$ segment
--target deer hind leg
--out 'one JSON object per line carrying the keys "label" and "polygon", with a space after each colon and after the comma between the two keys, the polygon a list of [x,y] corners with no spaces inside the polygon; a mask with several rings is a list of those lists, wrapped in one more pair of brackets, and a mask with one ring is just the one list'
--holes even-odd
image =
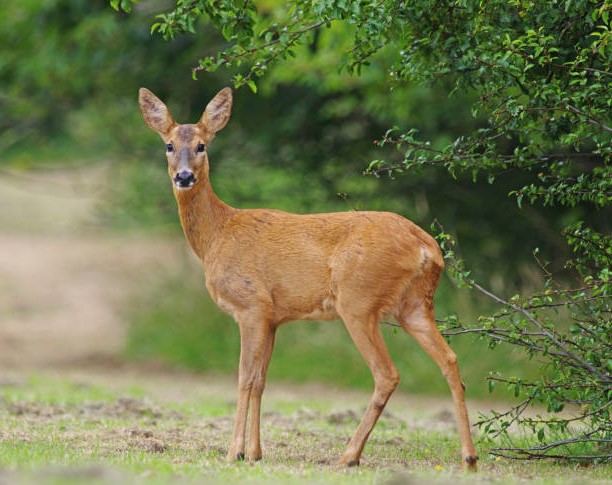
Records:
{"label": "deer hind leg", "polygon": [[261,397],[265,383],[265,378],[273,347],[275,329],[262,320],[239,319],[241,342],[241,347],[239,369],[238,398],[232,439],[227,456],[229,460],[241,460],[245,458],[246,425],[249,412],[249,404],[251,404],[251,427],[249,437],[249,459],[261,459],[261,452],[259,432],[260,409]]}
{"label": "deer hind leg", "polygon": [[464,386],[460,377],[456,355],[448,345],[438,329],[434,317],[432,305],[423,304],[401,318],[400,321],[405,331],[413,337],[438,365],[450,388],[455,408],[459,433],[462,446],[462,466],[471,471],[476,471],[478,457],[472,440],[464,393]]}
{"label": "deer hind leg", "polygon": [[399,381],[399,374],[389,355],[378,325],[378,316],[374,315],[364,319],[348,318],[344,319],[346,327],[356,346],[365,360],[372,373],[375,386],[371,400],[359,425],[339,462],[340,465],[351,466],[358,465],[362,451],[367,439]]}

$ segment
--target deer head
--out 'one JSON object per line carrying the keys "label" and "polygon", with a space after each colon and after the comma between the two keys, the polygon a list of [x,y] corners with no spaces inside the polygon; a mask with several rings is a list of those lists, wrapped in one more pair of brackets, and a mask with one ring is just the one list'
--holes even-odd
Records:
{"label": "deer head", "polygon": [[139,91],[139,102],[144,119],[148,126],[159,134],[166,145],[166,153],[168,161],[168,172],[176,190],[185,191],[189,190],[199,182],[208,180],[209,166],[206,149],[216,133],[226,125],[230,117],[232,102],[232,93],[230,88],[224,88],[209,102],[199,121],[195,124],[179,124],[175,122],[165,104],[150,91],[142,87]]}

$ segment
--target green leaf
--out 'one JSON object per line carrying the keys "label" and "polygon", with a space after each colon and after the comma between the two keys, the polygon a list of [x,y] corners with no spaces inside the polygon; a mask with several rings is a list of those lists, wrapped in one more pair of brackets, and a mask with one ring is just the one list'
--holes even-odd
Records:
{"label": "green leaf", "polygon": [[257,93],[257,86],[255,82],[251,79],[250,78],[247,82],[248,87],[250,88],[253,93]]}

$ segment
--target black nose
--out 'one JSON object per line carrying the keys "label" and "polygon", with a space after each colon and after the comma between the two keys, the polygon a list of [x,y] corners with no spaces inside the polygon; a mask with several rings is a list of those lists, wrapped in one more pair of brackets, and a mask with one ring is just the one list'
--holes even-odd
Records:
{"label": "black nose", "polygon": [[195,177],[192,171],[185,170],[176,174],[174,179],[177,186],[182,187],[188,187],[192,186],[195,182]]}

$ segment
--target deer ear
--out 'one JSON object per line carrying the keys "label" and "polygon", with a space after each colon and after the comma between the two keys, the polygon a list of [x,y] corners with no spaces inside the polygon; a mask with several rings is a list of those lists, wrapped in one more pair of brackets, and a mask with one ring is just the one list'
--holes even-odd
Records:
{"label": "deer ear", "polygon": [[220,91],[208,104],[199,122],[199,124],[205,127],[209,131],[215,133],[224,128],[228,121],[231,113],[232,101],[232,92],[230,88],[226,87]]}
{"label": "deer ear", "polygon": [[168,110],[165,104],[150,91],[145,88],[140,88],[139,93],[139,104],[146,124],[152,129],[157,132],[163,137],[168,134],[175,125],[175,123]]}

